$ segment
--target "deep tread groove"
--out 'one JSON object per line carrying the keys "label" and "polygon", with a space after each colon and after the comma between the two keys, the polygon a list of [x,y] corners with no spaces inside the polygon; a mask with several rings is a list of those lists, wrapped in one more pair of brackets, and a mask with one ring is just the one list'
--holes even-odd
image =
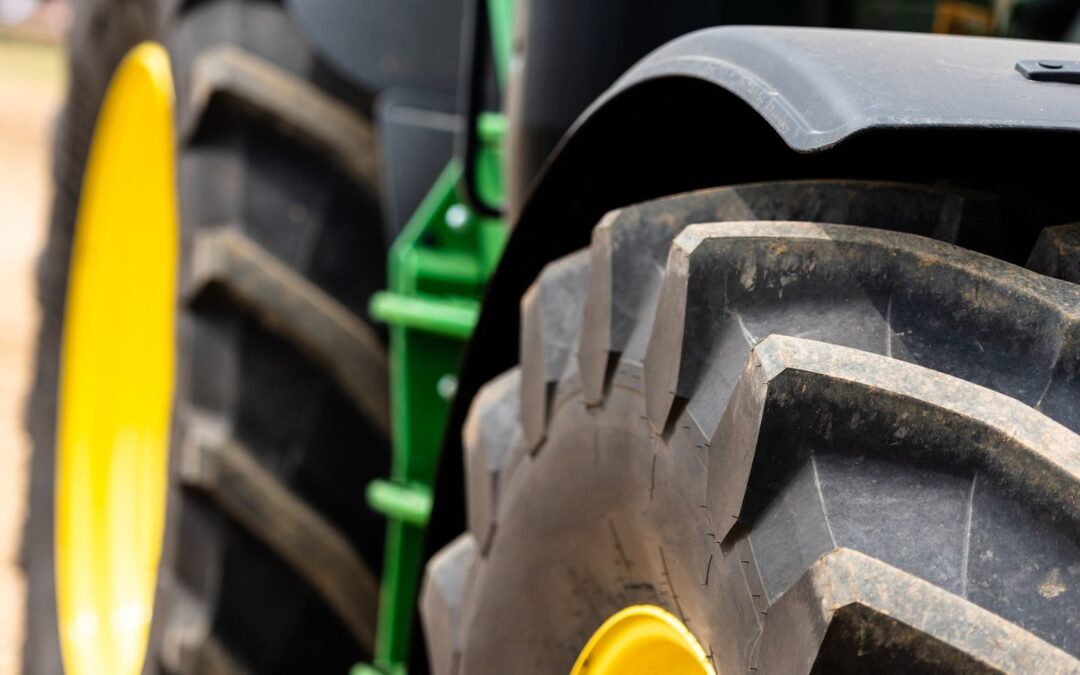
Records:
{"label": "deep tread groove", "polygon": [[359,644],[370,650],[374,645],[375,609],[378,590],[377,578],[356,554],[346,538],[320,515],[258,464],[249,451],[235,441],[193,436],[183,449],[181,477],[185,484],[207,493],[220,508],[269,547],[320,592],[327,604],[337,613]]}
{"label": "deep tread groove", "polygon": [[199,54],[193,61],[190,98],[181,118],[181,135],[191,138],[215,96],[222,96],[237,102],[256,115],[270,120],[337,163],[346,173],[362,184],[374,189],[378,184],[376,161],[367,149],[374,147],[374,136],[370,123],[349,108],[306,81],[236,46],[224,45],[209,49]]}
{"label": "deep tread groove", "polygon": [[374,330],[334,299],[235,229],[227,228],[200,234],[194,247],[190,296],[195,297],[212,285],[221,287],[267,328],[294,342],[320,364],[380,432],[389,435],[389,403],[386,385],[388,367],[386,350]]}

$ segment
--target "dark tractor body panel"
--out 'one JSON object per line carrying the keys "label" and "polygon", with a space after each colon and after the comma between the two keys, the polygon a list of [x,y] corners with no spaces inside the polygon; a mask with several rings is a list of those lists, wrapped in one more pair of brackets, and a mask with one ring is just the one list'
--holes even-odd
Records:
{"label": "dark tractor body panel", "polygon": [[1004,198],[1008,246],[1026,254],[1042,226],[1080,220],[1072,173],[1057,171],[1055,159],[1077,157],[1080,147],[1080,85],[1028,81],[1013,68],[1020,59],[1080,59],[1080,46],[1038,42],[816,29],[729,27],[699,31],[661,47],[631,69],[580,117],[549,158],[524,205],[498,269],[489,285],[480,320],[463,362],[457,396],[447,428],[426,551],[429,556],[465,529],[460,429],[478,387],[518,362],[519,299],[546,263],[588,245],[591,228],[607,210],[660,196],[710,186],[783,179],[844,178],[951,184],[988,190]]}
{"label": "dark tractor body panel", "polygon": [[386,89],[398,87],[454,95],[458,86],[461,31],[465,0],[396,0],[392,2],[370,2],[358,0],[286,0],[286,5],[318,52],[339,73],[373,94]]}

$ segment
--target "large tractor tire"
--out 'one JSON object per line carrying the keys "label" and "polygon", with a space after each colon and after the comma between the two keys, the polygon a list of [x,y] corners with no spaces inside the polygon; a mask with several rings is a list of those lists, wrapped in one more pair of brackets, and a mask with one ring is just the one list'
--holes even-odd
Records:
{"label": "large tractor tire", "polygon": [[[522,300],[521,365],[488,384],[475,398],[464,433],[469,529],[428,564],[420,602],[430,661],[435,673],[611,673],[1080,672],[1080,382],[1080,288],[983,253],[1002,253],[1003,234],[994,197],[954,189],[851,182],[791,182],[728,187],[665,198],[612,212],[594,229],[591,248],[549,264]],[[1047,231],[1031,259],[1063,271],[1068,233]]]}
{"label": "large tractor tire", "polygon": [[[29,673],[111,673],[166,672],[343,672],[372,653],[383,522],[361,505],[364,483],[388,471],[386,360],[382,337],[364,319],[369,295],[384,284],[385,245],[379,223],[369,95],[340,80],[321,64],[280,2],[252,0],[88,0],[78,3],[70,47],[70,90],[58,124],[55,157],[56,194],[46,249],[38,267],[42,316],[36,374],[27,417],[33,443],[31,505],[23,549],[29,582],[24,670]],[[104,128],[106,91],[135,46],[149,39],[166,45],[175,89],[175,117],[168,125],[174,165],[146,167],[149,173],[174,175],[179,215],[175,260],[151,260],[145,269],[175,268],[174,295],[153,298],[135,273],[146,252],[113,235],[109,257],[95,259],[80,213],[96,198],[85,195],[94,129]],[[73,412],[58,392],[85,366],[104,372],[85,417],[116,405],[117,390],[142,386],[115,345],[144,351],[128,337],[154,314],[173,314],[170,333],[152,348],[172,355],[174,385],[164,397],[166,474],[124,492],[127,477],[87,479],[62,473],[59,444]],[[91,518],[78,508],[122,511],[156,490],[165,507],[153,591],[138,608],[107,604],[58,613],[58,564],[77,568],[83,560],[63,561],[60,542],[80,536],[57,525],[65,507],[70,519]],[[106,315],[86,329],[104,339],[70,362],[60,358],[84,347],[71,321],[83,281],[111,265],[115,297],[97,298]],[[124,595],[122,572],[132,562],[108,547],[94,552],[113,593]],[[84,461],[119,465],[122,430],[112,429],[115,442],[84,448]],[[121,517],[94,521],[97,545],[125,538]],[[100,199],[136,203],[138,187],[118,196],[115,189]],[[102,638],[102,631],[134,630],[131,640]],[[164,222],[147,221],[141,229],[168,227]],[[123,115],[126,102],[117,100],[112,113]],[[84,488],[98,492],[84,503]]]}

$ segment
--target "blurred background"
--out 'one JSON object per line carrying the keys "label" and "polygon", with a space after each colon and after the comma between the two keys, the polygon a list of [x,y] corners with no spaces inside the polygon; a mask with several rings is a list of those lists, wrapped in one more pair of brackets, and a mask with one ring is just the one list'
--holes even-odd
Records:
{"label": "blurred background", "polygon": [[63,37],[71,13],[67,0],[0,0],[0,675],[19,673],[23,630],[22,619],[24,583],[18,561],[20,536],[25,514],[25,496],[29,448],[22,421],[24,399],[31,373],[37,317],[33,278],[35,260],[43,243],[51,188],[49,169],[51,127],[64,93],[66,69],[63,58]]}

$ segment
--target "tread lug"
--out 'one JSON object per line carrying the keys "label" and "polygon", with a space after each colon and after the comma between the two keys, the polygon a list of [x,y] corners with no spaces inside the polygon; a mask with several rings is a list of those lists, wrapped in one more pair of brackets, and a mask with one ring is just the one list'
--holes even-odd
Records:
{"label": "tread lug", "polygon": [[298,345],[327,371],[380,432],[389,435],[389,396],[387,392],[388,366],[386,350],[375,331],[341,304],[235,229],[222,228],[201,233],[195,240],[188,297],[194,298],[213,285],[224,289],[230,298],[241,305],[266,327]]}
{"label": "tread lug", "polygon": [[358,643],[369,652],[374,646],[375,622],[374,610],[377,605],[378,585],[373,573],[355,552],[343,534],[259,464],[250,451],[234,440],[200,432],[195,428],[189,435],[181,451],[181,479],[185,486],[202,491],[236,522],[260,540],[315,588],[348,628]]}
{"label": "tread lug", "polygon": [[427,644],[429,662],[435,675],[458,675],[460,667],[461,644],[460,625],[462,608],[471,574],[477,557],[475,541],[469,533],[461,535],[435,555],[428,563],[420,597],[420,608]]}
{"label": "tread lug", "polygon": [[224,96],[279,125],[293,135],[324,153],[358,182],[373,189],[378,185],[376,161],[371,150],[375,145],[371,124],[346,105],[322,92],[319,88],[278,66],[234,45],[220,45],[199,53],[192,62],[191,89],[188,104],[181,114],[181,137],[191,138],[214,97]]}
{"label": "tread lug", "polygon": [[[837,549],[818,560],[789,591],[770,607],[762,638],[759,671],[769,673],[808,673],[819,667],[830,673],[828,658],[835,653],[845,654],[843,668],[862,672],[873,671],[883,663],[903,663],[905,669],[926,672],[958,672],[1075,673],[1080,671],[1080,662],[1063,651],[974,604],[871,557],[846,549]],[[829,641],[846,643],[841,645],[828,645]]]}
{"label": "tread lug", "polygon": [[545,267],[540,276],[522,299],[521,366],[521,423],[526,441],[531,449],[536,449],[545,437],[547,420],[555,386],[564,373],[576,348],[589,259],[587,251],[581,251],[554,262]]}
{"label": "tread lug", "polygon": [[588,405],[599,404],[616,359],[640,362],[644,356],[644,342],[634,336],[648,337],[655,312],[662,270],[672,241],[686,226],[694,223],[763,220],[806,220],[864,226],[919,234],[992,252],[1002,248],[1003,234],[997,198],[983,193],[883,182],[826,180],[751,184],[708,189],[654,200],[608,213],[594,229],[580,352],[581,368]]}
{"label": "tread lug", "polygon": [[486,552],[495,533],[497,504],[502,483],[511,455],[518,425],[519,409],[520,370],[513,369],[493,380],[480,391],[474,400],[463,432],[463,444],[465,451],[466,492],[469,528],[482,555]]}

